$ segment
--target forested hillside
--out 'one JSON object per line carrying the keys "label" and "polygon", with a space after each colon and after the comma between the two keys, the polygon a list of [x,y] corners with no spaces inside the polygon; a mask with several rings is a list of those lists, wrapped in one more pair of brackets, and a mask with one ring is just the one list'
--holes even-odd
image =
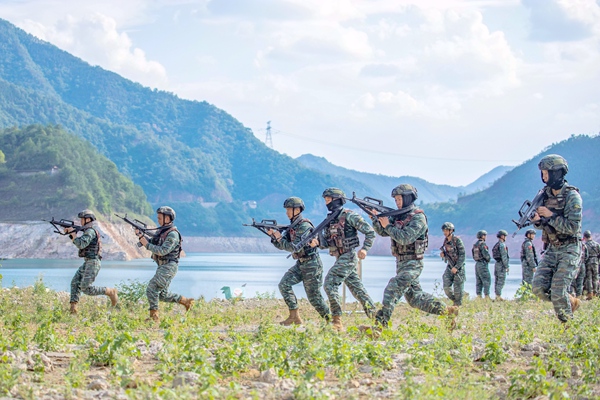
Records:
{"label": "forested hillside", "polygon": [[71,218],[84,208],[91,208],[105,215],[109,215],[115,212],[132,212],[139,215],[148,215],[152,210],[141,187],[119,173],[114,163],[102,156],[88,143],[56,126],[31,125],[22,129],[11,128],[0,130],[0,150],[4,155],[0,160],[0,221],[14,221],[48,219],[53,216],[57,218]]}

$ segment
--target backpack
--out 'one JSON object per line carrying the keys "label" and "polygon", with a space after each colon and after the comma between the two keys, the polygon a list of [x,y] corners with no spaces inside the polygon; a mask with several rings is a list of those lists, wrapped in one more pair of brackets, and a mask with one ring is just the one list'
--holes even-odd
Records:
{"label": "backpack", "polygon": [[495,261],[501,262],[502,261],[502,257],[500,253],[500,247],[499,249],[500,241],[498,241],[494,246],[492,250],[492,257],[493,257]]}

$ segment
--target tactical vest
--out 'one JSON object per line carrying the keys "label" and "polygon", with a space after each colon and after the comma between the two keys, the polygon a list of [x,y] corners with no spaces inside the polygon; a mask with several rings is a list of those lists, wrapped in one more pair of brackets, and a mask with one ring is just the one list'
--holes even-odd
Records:
{"label": "tactical vest", "polygon": [[170,262],[178,262],[182,249],[182,237],[180,233],[174,225],[162,230],[162,231],[151,239],[150,243],[154,245],[161,246],[165,241],[168,234],[174,231],[178,233],[179,239],[179,244],[169,253],[160,257],[158,254],[152,254],[152,259],[159,265],[163,265]]}
{"label": "tactical vest", "polygon": [[[570,191],[575,190],[579,193],[579,189],[573,186],[567,185],[565,187],[564,193],[560,193],[556,196],[553,195],[550,188],[546,188],[546,197],[544,201],[544,206],[546,207],[555,214],[559,216],[564,216],[564,210],[566,202],[566,198]],[[558,246],[568,243],[576,243],[580,237],[567,234],[559,234],[551,225],[544,225],[542,232],[542,240],[544,243],[546,248],[548,244],[552,244]]]}
{"label": "tactical vest", "polygon": [[[391,252],[397,259],[404,260],[418,260],[423,259],[424,254],[428,246],[428,228],[416,241],[407,245],[403,245],[391,239]],[[409,224],[415,214],[422,214],[426,217],[423,211],[424,210],[416,209],[408,213],[404,219],[395,220],[394,224],[397,228],[401,229]]]}
{"label": "tactical vest", "polygon": [[588,258],[589,256],[588,262],[597,263],[598,263],[598,258],[600,258],[600,245],[596,242],[592,240],[587,240],[589,241],[584,242],[584,244],[588,251]]}
{"label": "tactical vest", "polygon": [[489,261],[484,258],[484,257],[481,251],[481,244],[485,244],[486,243],[482,240],[478,240],[473,246],[472,250],[472,254],[473,258],[476,262],[479,261]]}
{"label": "tactical vest", "polygon": [[526,247],[529,243],[530,244],[532,249],[531,250],[533,253],[533,258],[536,265],[538,263],[536,251],[532,241],[528,239],[526,239],[522,244],[520,256],[520,258],[522,262],[526,262],[527,261],[526,252]]}
{"label": "tactical vest", "polygon": [[102,251],[102,247],[99,232],[93,227],[85,229],[91,229],[95,232],[96,236],[89,244],[89,245],[82,249],[79,249],[78,256],[83,258],[90,259],[102,259],[101,253]]}
{"label": "tactical vest", "polygon": [[588,260],[589,256],[589,251],[587,247],[588,246],[582,246],[582,249],[580,259],[580,265],[585,265]]}
{"label": "tactical vest", "polygon": [[338,219],[329,224],[325,231],[325,239],[330,250],[330,255],[335,256],[339,256],[356,248],[360,244],[356,229],[346,223],[346,214],[352,211],[344,209],[341,213]]}
{"label": "tactical vest", "polygon": [[[307,245],[297,252],[292,253],[292,258],[296,260],[304,261],[309,259],[317,253],[317,247],[313,248],[307,249]],[[314,230],[314,226],[310,220],[302,218],[294,224],[290,228],[286,230],[285,238],[289,243],[293,243],[296,239],[297,235],[295,227],[305,222],[309,224]]]}
{"label": "tactical vest", "polygon": [[445,239],[442,247],[445,251],[444,254],[447,259],[449,259],[451,265],[455,267],[461,267],[457,265],[459,256],[458,252],[457,241],[458,238],[454,235],[453,235],[451,240]]}
{"label": "tactical vest", "polygon": [[[500,241],[498,241],[494,246],[492,250],[492,256],[496,262],[502,262],[502,256],[500,252]],[[505,249],[508,254],[508,248],[505,244]]]}

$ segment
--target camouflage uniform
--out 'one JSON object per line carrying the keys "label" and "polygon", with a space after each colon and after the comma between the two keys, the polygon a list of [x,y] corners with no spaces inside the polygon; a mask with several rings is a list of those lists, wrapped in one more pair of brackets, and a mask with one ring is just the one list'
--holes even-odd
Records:
{"label": "camouflage uniform", "polygon": [[79,249],[79,257],[84,258],[84,263],[76,272],[71,282],[71,290],[70,303],[78,303],[81,291],[86,295],[95,296],[106,294],[106,287],[102,287],[92,286],[101,268],[101,242],[97,232],[89,222],[86,227],[82,236],[78,237],[73,240],[74,245]]}
{"label": "camouflage uniform", "polygon": [[375,235],[373,228],[357,213],[347,209],[343,209],[338,217],[331,222],[325,230],[325,235],[319,241],[321,248],[328,248],[331,256],[336,257],[336,261],[325,278],[324,289],[329,299],[332,316],[342,316],[339,292],[339,286],[344,282],[352,294],[362,305],[367,316],[371,316],[375,307],[372,300],[366,291],[357,272],[357,266],[358,260],[355,249],[359,244],[357,230],[364,234],[365,238],[362,249],[367,251],[371,248]]}
{"label": "camouflage uniform", "polygon": [[558,319],[563,322],[567,322],[573,315],[568,290],[576,273],[581,253],[581,243],[579,239],[581,235],[582,201],[577,188],[570,186],[565,182],[556,197],[549,186],[545,186],[545,195],[544,206],[550,209],[555,214],[547,219],[541,219],[535,222],[534,227],[543,231],[542,240],[546,249],[535,274],[533,282],[533,291],[541,300],[552,301]]}
{"label": "camouflage uniform", "polygon": [[523,283],[527,283],[531,286],[533,279],[534,271],[538,264],[537,256],[536,252],[535,247],[531,239],[526,237],[526,238],[522,244],[520,256],[522,267],[522,279]]}
{"label": "camouflage uniform", "polygon": [[486,296],[490,296],[491,278],[489,267],[489,262],[491,259],[488,247],[483,239],[479,239],[473,246],[472,255],[473,253],[473,258],[476,262],[475,266],[476,284],[476,295],[481,297],[482,293]]}
{"label": "camouflage uniform", "polygon": [[154,276],[150,281],[147,288],[146,293],[149,303],[149,310],[158,310],[159,300],[165,302],[179,303],[182,298],[181,295],[169,292],[169,286],[178,271],[178,262],[181,250],[181,236],[176,227],[171,224],[167,224],[159,229],[154,238],[144,247],[152,252],[152,259],[157,263],[158,267]]}
{"label": "camouflage uniform", "polygon": [[[462,301],[464,290],[464,284],[466,279],[465,264],[465,260],[466,256],[463,241],[452,233],[450,240],[446,237],[442,246],[443,251],[444,261],[447,262],[447,266],[443,275],[443,289],[449,299],[452,300],[454,305],[458,306],[462,305]],[[453,268],[457,269],[456,273],[451,272]]]}
{"label": "camouflage uniform", "polygon": [[588,258],[586,262],[586,272],[585,287],[589,295],[591,293],[595,295],[599,295],[598,288],[598,265],[600,254],[600,244],[599,244],[591,239],[589,239],[584,242],[584,246],[587,248],[588,254]]}
{"label": "camouflage uniform", "polygon": [[275,247],[281,250],[292,252],[292,257],[297,260],[296,264],[285,273],[279,284],[279,289],[281,294],[289,309],[294,310],[298,309],[297,299],[293,291],[292,286],[297,284],[303,282],[308,299],[310,303],[322,317],[327,318],[330,313],[329,308],[324,300],[320,290],[323,280],[323,266],[317,249],[310,249],[306,247],[298,252],[294,252],[293,244],[299,243],[303,235],[314,227],[310,221],[302,218],[300,213],[292,224],[292,228],[286,230],[284,235],[278,240],[272,237],[272,242]]}
{"label": "camouflage uniform", "polygon": [[419,277],[423,269],[423,254],[427,246],[428,225],[425,215],[421,210],[414,210],[406,214],[389,217],[390,224],[383,228],[378,220],[373,218],[373,227],[378,234],[385,237],[390,236],[392,253],[396,258],[396,276],[391,279],[385,289],[383,299],[383,306],[376,316],[377,322],[383,326],[387,326],[396,305],[403,295],[410,306],[429,313],[440,315],[446,313],[446,305],[429,294],[422,291],[419,281]]}
{"label": "camouflage uniform", "polygon": [[575,296],[579,297],[583,295],[584,283],[586,279],[586,263],[588,259],[588,253],[586,245],[582,245],[581,254],[576,275],[572,281],[570,291]]}
{"label": "camouflage uniform", "polygon": [[496,263],[495,264],[494,273],[495,295],[501,298],[502,290],[505,284],[506,278],[509,268],[509,261],[508,248],[505,243],[499,240],[495,246],[498,246],[498,250],[501,258],[495,259]]}

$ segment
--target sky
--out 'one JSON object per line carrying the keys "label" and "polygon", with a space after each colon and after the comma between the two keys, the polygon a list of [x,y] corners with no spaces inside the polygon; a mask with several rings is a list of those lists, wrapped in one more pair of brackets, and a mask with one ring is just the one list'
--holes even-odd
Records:
{"label": "sky", "polygon": [[439,184],[466,185],[498,165],[519,165],[552,144],[574,135],[600,133],[600,0],[125,0],[0,0],[0,17],[82,59],[150,87],[172,92],[185,99],[206,101],[228,112],[265,141],[267,121],[271,121],[273,149],[294,157],[309,153],[327,158],[332,163],[352,169],[394,176],[413,175]]}

